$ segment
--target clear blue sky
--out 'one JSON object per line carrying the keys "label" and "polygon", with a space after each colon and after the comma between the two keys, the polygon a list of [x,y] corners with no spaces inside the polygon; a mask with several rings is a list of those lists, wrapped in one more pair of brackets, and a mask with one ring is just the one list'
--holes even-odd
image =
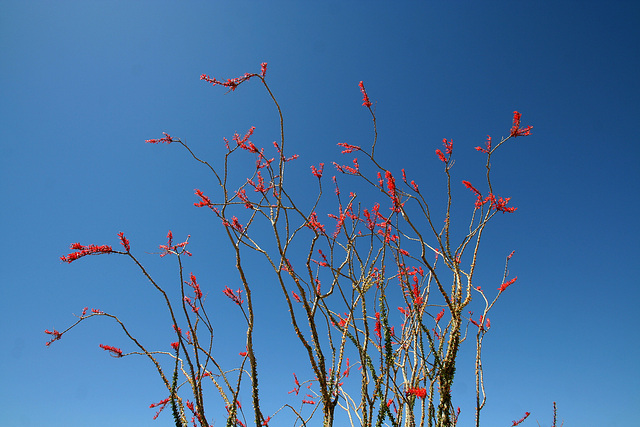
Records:
{"label": "clear blue sky", "polygon": [[[488,401],[483,417],[485,426],[506,426],[529,410],[533,415],[524,425],[551,425],[553,400],[566,426],[636,426],[640,378],[637,315],[640,295],[638,233],[640,181],[639,5],[632,1],[446,2],[260,1],[0,1],[0,127],[2,131],[1,186],[3,237],[0,306],[2,333],[0,410],[3,426],[155,426],[171,424],[169,412],[154,422],[148,405],[167,396],[151,365],[141,358],[112,359],[97,344],[133,349],[116,325],[103,318],[92,319],[47,349],[44,328],[63,330],[86,305],[119,314],[150,347],[165,348],[172,335],[159,300],[128,259],[116,256],[89,257],[69,265],[59,262],[72,242],[118,245],[116,233],[124,231],[141,260],[167,287],[175,282],[175,260],[153,256],[170,228],[178,240],[191,233],[187,271],[194,271],[208,296],[217,325],[215,338],[221,359],[231,364],[243,348],[237,309],[220,292],[224,286],[238,287],[223,243],[219,221],[194,206],[193,188],[213,187],[212,178],[177,145],[155,146],[143,143],[164,131],[182,138],[204,157],[215,161],[225,138],[256,125],[253,141],[265,145],[278,138],[277,116],[259,84],[251,82],[228,94],[199,80],[202,73],[225,78],[258,71],[260,62],[269,62],[268,79],[284,110],[290,152],[301,154],[295,169],[307,180],[311,163],[345,161],[335,143],[367,144],[371,136],[370,119],[356,84],[362,79],[376,104],[380,135],[378,149],[392,171],[404,168],[435,193],[443,182],[431,178],[442,168],[433,152],[445,137],[455,140],[456,181],[481,177],[483,157],[473,149],[490,134],[495,138],[508,134],[514,109],[523,113],[523,123],[534,125],[533,136],[512,141],[494,160],[495,181],[519,210],[494,222],[484,254],[487,277],[500,277],[504,254],[517,250],[509,270],[519,278],[491,312],[492,328],[485,340],[485,370]],[[292,372],[308,373],[285,314],[277,312],[280,296],[264,283],[261,336],[256,348],[266,369],[261,378],[268,412],[291,398]],[[474,400],[473,364],[468,352],[462,354],[455,385],[462,412],[461,426],[471,425]],[[208,409],[218,426],[224,423],[223,409]]]}

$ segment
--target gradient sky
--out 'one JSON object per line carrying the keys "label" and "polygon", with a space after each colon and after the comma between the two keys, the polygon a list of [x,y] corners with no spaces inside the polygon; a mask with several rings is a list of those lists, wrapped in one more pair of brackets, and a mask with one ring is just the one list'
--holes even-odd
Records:
{"label": "gradient sky", "polygon": [[[190,233],[188,271],[194,271],[206,293],[217,325],[215,341],[221,360],[233,365],[243,348],[239,312],[220,292],[224,286],[238,287],[218,219],[194,206],[193,188],[212,188],[212,178],[177,144],[158,146],[143,143],[165,131],[188,142],[203,157],[216,162],[224,138],[257,126],[252,141],[266,146],[279,137],[276,112],[258,82],[249,82],[230,94],[198,80],[201,73],[227,78],[258,71],[260,62],[269,62],[268,80],[283,109],[290,153],[301,155],[291,173],[301,175],[296,189],[305,192],[311,164],[351,161],[340,154],[336,142],[369,145],[372,133],[369,113],[362,107],[358,83],[362,79],[376,107],[379,129],[378,153],[391,171],[404,169],[434,194],[442,190],[441,165],[433,152],[448,137],[455,145],[454,183],[460,196],[472,200],[459,180],[481,180],[484,158],[473,149],[490,134],[496,139],[508,133],[514,109],[523,113],[523,124],[534,125],[533,136],[512,141],[493,159],[494,181],[519,211],[495,220],[482,256],[486,277],[499,282],[505,254],[517,250],[509,269],[518,279],[490,313],[492,324],[483,349],[488,400],[483,416],[484,426],[508,426],[527,410],[533,414],[523,425],[551,425],[553,401],[565,426],[629,426],[637,424],[637,409],[640,404],[637,329],[640,263],[638,214],[640,210],[639,3],[634,1],[442,2],[267,1],[0,1],[0,127],[2,131],[1,182],[3,233],[0,306],[2,325],[0,413],[5,426],[158,426],[172,423],[169,411],[155,422],[149,405],[167,396],[151,364],[142,358],[113,359],[97,346],[102,343],[133,350],[116,324],[105,318],[91,319],[48,348],[44,328],[63,330],[86,305],[119,315],[150,347],[165,348],[172,336],[159,299],[131,263],[119,256],[90,257],[68,265],[59,261],[72,242],[118,245],[117,232],[124,231],[142,262],[167,286],[175,282],[175,260],[154,255],[170,228],[179,242]],[[263,299],[257,349],[264,367],[265,413],[291,399],[292,371],[310,375],[277,293],[266,284],[257,294]],[[457,370],[455,405],[462,407],[460,426],[472,425],[474,397],[472,342],[468,342]],[[222,407],[207,412],[220,426],[225,422]]]}

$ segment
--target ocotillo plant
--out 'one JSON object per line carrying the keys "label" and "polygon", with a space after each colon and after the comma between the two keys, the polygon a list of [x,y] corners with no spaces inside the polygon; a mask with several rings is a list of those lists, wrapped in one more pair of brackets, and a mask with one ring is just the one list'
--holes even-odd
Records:
{"label": "ocotillo plant", "polygon": [[[492,288],[482,288],[474,282],[481,242],[488,224],[496,215],[516,212],[517,208],[508,206],[509,199],[497,195],[491,177],[491,158],[506,141],[531,134],[531,126],[521,127],[521,113],[514,112],[511,130],[495,144],[490,136],[476,151],[485,157],[486,181],[482,185],[453,178],[453,141],[445,139],[435,153],[444,173],[446,202],[442,212],[434,213],[426,195],[415,179],[408,178],[405,170],[391,171],[376,156],[377,132],[375,111],[362,81],[359,85],[363,105],[371,116],[373,129],[370,147],[338,142],[343,154],[353,155],[348,164],[333,163],[337,173],[358,191],[344,192],[335,175],[332,179],[333,194],[323,194],[324,163],[309,166],[318,183],[314,202],[299,201],[291,187],[287,164],[300,158],[288,152],[284,135],[285,123],[280,106],[266,81],[267,64],[263,62],[260,72],[222,81],[202,74],[201,80],[233,91],[249,80],[259,80],[273,101],[280,119],[280,136],[271,149],[251,142],[254,128],[225,140],[225,157],[206,162],[179,138],[167,134],[146,143],[179,143],[214,176],[217,188],[195,189],[197,207],[209,208],[225,230],[241,286],[236,291],[227,286],[220,291],[239,307],[245,320],[246,347],[240,367],[222,367],[214,353],[213,328],[196,275],[182,273],[188,239],[176,245],[170,232],[159,256],[176,256],[180,278],[180,301],[174,301],[132,253],[129,240],[120,232],[121,251],[107,245],[70,245],[74,251],[61,259],[69,263],[87,255],[110,253],[128,256],[163,298],[176,336],[170,351],[151,351],[135,338],[115,315],[85,308],[77,321],[63,332],[45,330],[52,337],[47,346],[82,321],[95,316],[106,316],[118,322],[137,350],[126,353],[114,346],[99,345],[116,358],[138,353],[149,358],[156,367],[167,390],[167,397],[151,407],[171,406],[176,425],[209,425],[205,412],[208,387],[218,392],[226,408],[227,426],[248,424],[238,399],[246,378],[251,396],[254,425],[265,426],[283,410],[290,410],[301,425],[308,425],[313,417],[322,417],[322,426],[333,426],[338,407],[352,426],[455,426],[461,409],[454,406],[452,388],[460,346],[470,330],[476,335],[476,427],[486,401],[481,354],[483,338],[491,326],[488,314],[500,296],[518,279],[509,277],[508,263],[515,252],[505,253],[505,268]],[[307,380],[308,391],[297,408],[288,403],[269,413],[261,406],[259,382],[260,364],[253,340],[260,303],[253,298],[248,250],[263,256],[271,273],[270,285],[282,295],[295,333],[315,378]],[[469,211],[468,221],[461,226],[453,222],[453,186],[465,186],[472,195],[455,204]],[[238,162],[249,166],[246,180],[235,182],[229,170],[239,170]],[[466,310],[474,297],[483,303],[482,313],[475,317]],[[295,373],[292,394],[299,395],[302,386]],[[159,356],[173,358],[169,367],[160,362]],[[399,325],[392,322],[399,312],[402,320]],[[314,408],[307,416],[300,407]],[[354,367],[359,378],[349,377]]]}

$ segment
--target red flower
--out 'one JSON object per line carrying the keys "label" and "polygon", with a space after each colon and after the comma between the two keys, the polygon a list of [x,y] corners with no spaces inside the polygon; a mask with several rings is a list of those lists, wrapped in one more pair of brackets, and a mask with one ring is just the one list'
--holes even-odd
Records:
{"label": "red flower", "polygon": [[443,308],[437,315],[435,321],[436,319],[436,323],[437,323],[441,320],[445,313],[445,309]]}
{"label": "red flower", "polygon": [[212,203],[210,199],[205,195],[204,195],[202,191],[198,189],[194,189],[196,195],[198,195],[201,199],[201,201],[197,203],[194,203],[194,206],[199,207],[207,206],[210,207],[212,206]]}
{"label": "red flower", "polygon": [[129,241],[124,235],[121,231],[118,235],[120,237],[121,243],[124,247],[126,251],[126,252],[130,252],[130,246]]}
{"label": "red flower", "polygon": [[359,84],[360,89],[363,95],[363,103],[362,105],[367,107],[370,108],[372,104],[369,99],[365,89],[364,86],[363,81],[360,81]]}
{"label": "red flower", "polygon": [[237,86],[253,77],[259,76],[263,78],[266,73],[267,63],[261,63],[261,72],[259,75],[254,73],[245,73],[243,76],[231,79],[227,79],[226,81],[220,81],[215,78],[212,78],[205,74],[200,75],[200,80],[204,80],[210,83],[214,86],[219,85],[227,87],[233,92]]}
{"label": "red flower", "polygon": [[445,153],[450,155],[452,152],[452,140],[448,142],[446,138],[443,139],[443,144],[445,148]]}
{"label": "red flower", "polygon": [[110,352],[113,358],[114,357],[122,357],[122,351],[118,348],[116,348],[112,346],[100,344],[99,346],[103,349]]}
{"label": "red flower", "polygon": [[317,214],[318,213],[315,212],[311,213],[307,222],[305,225],[306,226],[317,232],[321,234],[325,234],[325,232],[324,225],[320,224],[317,219]]}
{"label": "red flower", "polygon": [[45,333],[53,336],[50,340],[50,341],[46,343],[46,346],[48,346],[53,342],[58,340],[61,339],[62,335],[63,334],[54,329],[53,331],[49,331],[48,329],[45,329]]}
{"label": "red flower", "polygon": [[503,283],[498,289],[501,293],[502,292],[508,287],[514,283],[517,279],[517,276],[507,282]]}
{"label": "red flower", "polygon": [[414,395],[422,399],[424,399],[425,398],[427,394],[427,390],[424,388],[408,388],[406,392],[407,395]]}
{"label": "red flower", "polygon": [[236,216],[233,216],[232,219],[232,227],[238,231],[241,232],[243,231],[243,227],[242,226],[239,222]]}
{"label": "red flower", "polygon": [[314,168],[316,167],[312,165],[311,167],[313,175],[320,179],[322,176],[323,171],[324,163],[320,163],[318,169]]}
{"label": "red flower", "polygon": [[486,149],[478,146],[479,147],[475,147],[476,150],[488,154],[491,150],[491,136],[488,135],[487,137],[488,137],[486,145]]}
{"label": "red flower", "polygon": [[294,393],[294,391],[296,395],[299,393],[300,389],[300,384],[295,373],[293,373],[295,385],[296,385],[294,389],[288,392],[288,394]]}
{"label": "red flower", "polygon": [[157,403],[153,403],[148,407],[152,408],[160,406],[160,408],[153,418],[154,420],[157,419],[157,418],[162,411],[169,402],[170,400],[170,398],[166,398]]}
{"label": "red flower", "polygon": [[515,421],[515,419],[512,423],[512,427],[514,427],[522,423],[530,414],[530,412],[525,412],[524,418],[523,416],[520,420]]}
{"label": "red flower", "polygon": [[491,207],[495,209],[504,213],[512,213],[518,209],[515,207],[506,207],[506,204],[509,202],[510,198],[503,199],[502,197],[496,198],[494,194],[490,194],[488,198],[491,203]]}
{"label": "red flower", "polygon": [[[193,255],[184,248],[188,244],[188,240],[190,237],[190,234],[184,242],[174,245],[172,243],[173,238],[171,230],[168,231],[167,238],[168,240],[167,245],[159,245],[159,248],[163,250],[159,257],[163,257],[169,254],[174,254],[179,255],[183,253],[187,254],[189,256]],[[179,251],[177,250],[182,249]]]}
{"label": "red flower", "polygon": [[196,299],[198,299],[202,298],[203,294],[198,283],[196,282],[196,278],[194,274],[192,272],[190,275],[190,282],[184,282],[188,285],[194,289]]}
{"label": "red flower", "polygon": [[292,290],[292,294],[295,300],[299,303],[303,302],[302,301],[299,295],[297,294],[293,291]]}
{"label": "red flower", "polygon": [[387,170],[385,173],[385,177],[387,181],[387,187],[389,191],[390,198],[392,199],[393,205],[392,210],[395,212],[400,212],[402,205],[399,200],[397,194],[396,189],[395,180],[390,171]]}
{"label": "red flower", "polygon": [[79,243],[73,243],[70,248],[73,249],[78,250],[78,252],[74,252],[60,258],[64,262],[70,263],[78,259],[87,255],[92,255],[106,253],[112,253],[113,251],[112,247],[108,245],[103,245],[99,246],[95,245],[84,246]]}
{"label": "red flower", "polygon": [[178,350],[179,346],[179,342],[173,342],[170,344],[171,346],[174,350]]}
{"label": "red flower", "polygon": [[145,140],[145,142],[150,143],[166,143],[168,144],[172,142],[172,138],[168,133],[164,132],[163,133],[165,136],[162,138],[157,139],[153,139]]}
{"label": "red flower", "polygon": [[462,183],[475,194],[480,197],[481,197],[481,193],[474,187],[473,186],[470,182],[463,180]]}
{"label": "red flower", "polygon": [[533,126],[528,126],[523,129],[520,128],[521,120],[521,114],[514,110],[513,125],[510,132],[510,136],[516,137],[519,136],[525,136],[530,135],[530,132]]}
{"label": "red flower", "polygon": [[338,143],[337,145],[342,147],[346,149],[341,152],[343,154],[347,153],[351,153],[354,151],[358,151],[362,149],[358,146],[345,143]]}
{"label": "red flower", "polygon": [[244,302],[241,298],[241,294],[242,290],[238,289],[234,295],[234,292],[227,286],[225,286],[224,290],[223,288],[223,293],[238,305],[240,305]]}

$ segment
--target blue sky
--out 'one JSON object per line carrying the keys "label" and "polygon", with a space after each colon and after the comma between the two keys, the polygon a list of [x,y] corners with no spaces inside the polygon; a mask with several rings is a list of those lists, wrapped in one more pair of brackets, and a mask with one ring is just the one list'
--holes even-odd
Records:
{"label": "blue sky", "polygon": [[[0,406],[5,426],[169,425],[170,413],[155,421],[148,405],[166,396],[152,366],[141,358],[112,359],[97,346],[100,342],[131,350],[118,326],[104,318],[91,319],[47,349],[44,328],[63,330],[86,305],[117,314],[152,347],[164,347],[172,337],[159,300],[130,262],[119,256],[90,257],[68,265],[59,261],[72,242],[118,245],[117,232],[124,231],[142,262],[168,286],[175,282],[175,261],[154,255],[170,228],[178,241],[190,233],[188,271],[193,271],[210,299],[221,360],[232,364],[243,347],[238,310],[219,293],[224,286],[238,287],[218,220],[194,207],[193,189],[212,187],[212,178],[177,145],[156,146],[143,143],[165,131],[188,142],[203,157],[215,161],[222,152],[222,139],[256,126],[253,141],[266,146],[279,137],[277,115],[258,82],[249,82],[230,94],[198,80],[202,73],[226,78],[259,71],[260,62],[269,62],[268,80],[283,108],[289,152],[301,155],[291,172],[300,176],[294,188],[303,195],[312,181],[309,164],[351,161],[341,154],[335,143],[370,144],[371,124],[357,85],[362,79],[375,105],[379,129],[378,153],[390,170],[404,169],[435,194],[442,190],[441,165],[433,153],[444,137],[455,140],[454,181],[482,179],[483,157],[473,149],[490,134],[496,139],[508,133],[514,109],[523,113],[523,123],[534,125],[533,136],[510,141],[493,161],[495,183],[519,210],[494,221],[482,257],[485,276],[500,281],[504,256],[516,249],[509,270],[519,278],[490,313],[492,324],[483,349],[488,400],[482,425],[506,427],[528,410],[533,415],[524,425],[550,426],[553,400],[566,426],[629,426],[637,422],[634,408],[640,405],[637,319],[639,291],[638,213],[640,188],[638,19],[640,7],[633,1],[447,2],[159,1],[151,2],[1,1],[0,6],[0,122],[3,133],[0,179],[3,204],[2,287],[0,302],[5,350],[0,355],[3,384]],[[266,303],[260,310],[262,336],[257,345],[264,365],[265,403],[273,410],[291,398],[292,372],[307,372],[278,295],[266,286],[257,293]],[[462,426],[471,425],[474,399],[473,363],[469,352],[462,354],[455,384]],[[223,411],[208,410],[218,426],[224,423]],[[464,188],[456,190],[461,197],[470,197]]]}

